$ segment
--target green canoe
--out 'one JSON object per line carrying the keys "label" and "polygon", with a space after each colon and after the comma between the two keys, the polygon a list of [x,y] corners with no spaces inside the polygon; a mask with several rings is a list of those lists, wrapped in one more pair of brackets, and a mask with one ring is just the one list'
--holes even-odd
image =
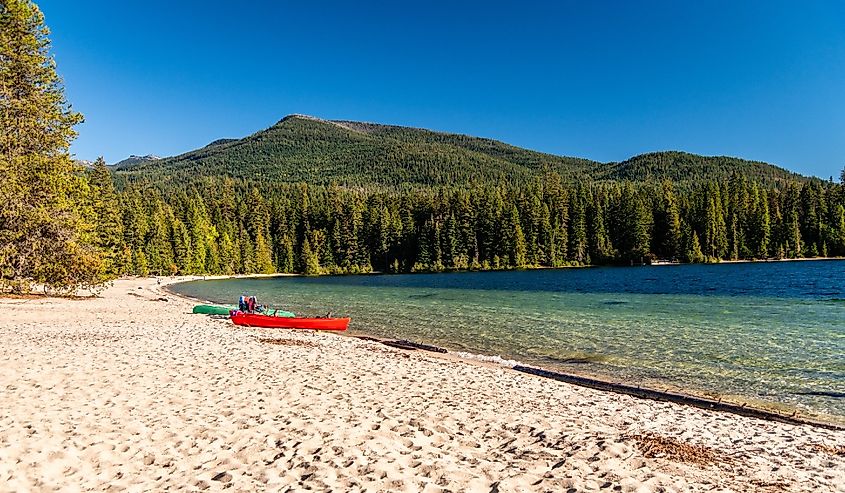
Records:
{"label": "green canoe", "polygon": [[198,314],[221,315],[229,315],[231,309],[232,310],[236,308],[232,307],[213,305],[197,305],[193,307],[193,313]]}
{"label": "green canoe", "polygon": [[[197,314],[220,315],[229,315],[230,311],[237,308],[233,306],[205,305],[197,305],[193,307],[193,313]],[[294,313],[278,309],[270,309],[261,314],[272,316],[285,317],[295,317]]]}

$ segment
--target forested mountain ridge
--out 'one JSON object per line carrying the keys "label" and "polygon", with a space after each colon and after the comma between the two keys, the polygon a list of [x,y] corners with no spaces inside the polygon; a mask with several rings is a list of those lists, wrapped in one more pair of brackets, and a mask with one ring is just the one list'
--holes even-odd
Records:
{"label": "forested mountain ridge", "polygon": [[307,183],[318,185],[338,184],[348,186],[444,186],[489,183],[527,183],[550,171],[556,172],[568,183],[580,181],[658,181],[669,179],[676,182],[725,179],[735,173],[768,185],[807,179],[796,174],[769,164],[728,157],[708,157],[679,152],[657,152],[640,155],[619,163],[602,163],[581,158],[557,156],[516,147],[496,140],[408,127],[338,120],[333,121],[300,115],[289,115],[271,127],[241,139],[219,139],[202,148],[169,158],[117,167],[118,172],[130,181],[175,182],[195,181],[205,178],[229,177],[242,182]]}
{"label": "forested mountain ridge", "polygon": [[662,151],[642,154],[618,163],[610,163],[611,169],[606,178],[613,180],[647,181],[653,179],[658,181],[667,179],[675,182],[724,179],[734,174],[739,174],[750,180],[766,183],[783,183],[787,181],[802,181],[808,179],[801,175],[767,163],[726,156],[704,156],[678,151]]}

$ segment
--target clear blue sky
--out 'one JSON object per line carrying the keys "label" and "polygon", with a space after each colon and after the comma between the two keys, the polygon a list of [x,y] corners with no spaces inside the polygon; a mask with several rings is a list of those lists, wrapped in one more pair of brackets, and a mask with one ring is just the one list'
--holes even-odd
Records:
{"label": "clear blue sky", "polygon": [[72,149],[78,158],[91,159],[101,154],[111,163],[133,154],[174,155],[225,137],[241,137],[271,125],[288,113],[304,113],[324,118],[374,121],[484,136],[547,152],[613,162],[647,151],[675,149],[710,155],[732,155],[771,162],[808,175],[837,176],[845,163],[845,1],[610,2],[389,2],[173,1],[40,0],[40,5],[53,32],[54,54],[71,103],[87,118]]}

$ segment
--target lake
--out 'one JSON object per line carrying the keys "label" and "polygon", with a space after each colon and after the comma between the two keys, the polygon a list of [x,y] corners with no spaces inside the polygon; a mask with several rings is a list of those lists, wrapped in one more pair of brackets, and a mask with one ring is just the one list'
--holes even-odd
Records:
{"label": "lake", "polygon": [[261,303],[292,310],[298,314],[352,316],[350,332],[424,342],[475,355],[492,356],[536,366],[658,388],[667,388],[812,415],[845,419],[845,260],[626,267],[606,267],[548,270],[322,277],[284,277],[195,281],[172,286],[174,292],[218,303],[235,304],[240,294],[255,294]]}

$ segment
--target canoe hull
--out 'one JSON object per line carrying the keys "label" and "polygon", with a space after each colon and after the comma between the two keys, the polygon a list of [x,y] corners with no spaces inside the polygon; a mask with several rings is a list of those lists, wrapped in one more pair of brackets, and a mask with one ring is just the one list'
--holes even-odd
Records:
{"label": "canoe hull", "polygon": [[238,326],[272,328],[301,329],[317,330],[342,331],[347,329],[351,318],[315,318],[293,317],[281,317],[235,312],[230,317],[233,323]]}
{"label": "canoe hull", "polygon": [[229,315],[230,311],[236,307],[219,306],[215,305],[197,305],[193,307],[193,313],[196,314],[221,315]]}

